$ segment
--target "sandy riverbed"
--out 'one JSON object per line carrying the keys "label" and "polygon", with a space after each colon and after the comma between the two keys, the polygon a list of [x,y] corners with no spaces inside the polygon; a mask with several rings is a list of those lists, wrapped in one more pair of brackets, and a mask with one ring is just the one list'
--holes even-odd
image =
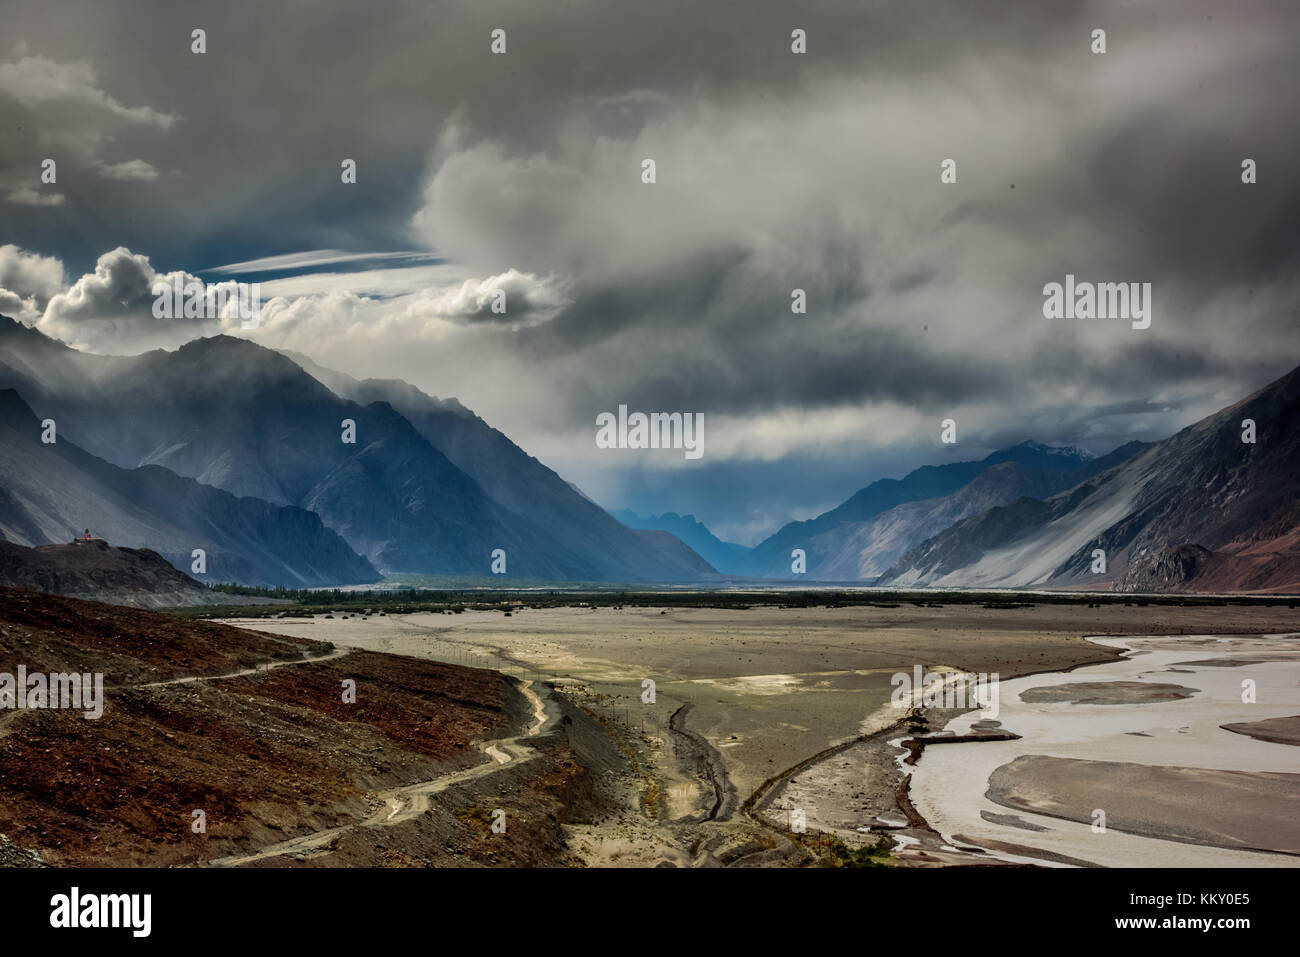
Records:
{"label": "sandy riverbed", "polygon": [[[911,784],[917,810],[943,835],[995,849],[1010,842],[1062,857],[1111,866],[1300,866],[1300,755],[1292,745],[1227,731],[1223,724],[1267,725],[1295,714],[1300,705],[1300,636],[1101,639],[1102,644],[1130,650],[1126,659],[1065,674],[1045,674],[1003,683],[1001,726],[1023,736],[1018,740],[928,747]],[[965,734],[974,716],[964,715],[948,723],[947,731]]]}

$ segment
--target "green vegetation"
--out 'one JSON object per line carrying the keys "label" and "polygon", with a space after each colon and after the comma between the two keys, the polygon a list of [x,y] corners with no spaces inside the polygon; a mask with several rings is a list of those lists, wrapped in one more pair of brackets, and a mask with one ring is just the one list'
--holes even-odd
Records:
{"label": "green vegetation", "polygon": [[876,868],[893,866],[890,861],[890,854],[894,843],[890,835],[881,833],[874,844],[855,848],[848,845],[838,838],[830,838],[828,846],[830,866],[846,868]]}
{"label": "green vegetation", "polygon": [[514,610],[531,607],[584,607],[719,608],[734,610],[768,606],[799,608],[872,607],[887,611],[904,605],[940,609],[944,604],[975,605],[993,609],[1029,608],[1036,605],[1216,607],[1250,605],[1296,607],[1295,596],[1205,596],[1185,594],[1151,595],[945,591],[927,592],[920,601],[917,592],[876,590],[868,588],[827,590],[738,589],[697,587],[690,590],[648,586],[572,584],[517,584],[503,588],[499,580],[436,578],[429,576],[398,576],[372,589],[308,589],[258,588],[234,584],[208,585],[213,592],[275,600],[271,605],[219,605],[176,610],[186,617],[288,617],[317,614],[382,614],[476,610]]}
{"label": "green vegetation", "polygon": [[455,813],[455,817],[460,821],[464,823],[473,823],[485,825],[490,827],[492,820],[492,814],[488,809],[482,808],[460,808]]}

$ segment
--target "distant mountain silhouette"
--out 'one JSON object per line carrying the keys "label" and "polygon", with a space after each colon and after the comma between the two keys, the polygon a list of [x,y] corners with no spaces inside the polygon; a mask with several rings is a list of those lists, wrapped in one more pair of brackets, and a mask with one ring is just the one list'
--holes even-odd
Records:
{"label": "distant mountain silhouette", "polygon": [[[1143,446],[1132,442],[1100,459],[1083,450],[1028,441],[994,452],[983,459],[918,468],[900,480],[880,479],[858,491],[841,505],[811,520],[790,523],[755,547],[739,566],[745,575],[790,579],[791,550],[802,548],[807,556],[807,578],[823,580],[871,580],[884,571],[901,552],[976,509],[1029,491],[1068,487],[1094,470],[1136,453]],[[983,476],[982,483],[954,502],[941,502]],[[914,508],[899,508],[910,503],[927,503]],[[997,469],[1007,463],[1021,468]]]}
{"label": "distant mountain silhouette", "polygon": [[692,515],[679,515],[673,512],[644,518],[629,510],[625,509],[613,513],[614,517],[630,528],[669,532],[689,546],[715,569],[724,574],[743,574],[741,570],[750,551],[748,547],[720,540],[701,522]]}

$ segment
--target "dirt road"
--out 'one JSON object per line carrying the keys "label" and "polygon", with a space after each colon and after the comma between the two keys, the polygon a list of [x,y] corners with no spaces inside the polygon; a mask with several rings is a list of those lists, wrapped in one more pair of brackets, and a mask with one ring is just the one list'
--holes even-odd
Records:
{"label": "dirt road", "polygon": [[532,706],[532,718],[524,734],[481,742],[478,747],[490,759],[470,768],[447,773],[428,780],[380,792],[375,796],[381,805],[371,816],[353,824],[322,830],[271,845],[252,854],[231,856],[210,861],[208,867],[234,867],[283,856],[304,858],[327,852],[340,836],[357,828],[389,827],[419,818],[429,807],[432,796],[460,783],[490,775],[509,764],[528,761],[537,756],[536,750],[525,742],[541,733],[548,720],[544,701],[533,689],[531,679],[520,682],[519,689]]}

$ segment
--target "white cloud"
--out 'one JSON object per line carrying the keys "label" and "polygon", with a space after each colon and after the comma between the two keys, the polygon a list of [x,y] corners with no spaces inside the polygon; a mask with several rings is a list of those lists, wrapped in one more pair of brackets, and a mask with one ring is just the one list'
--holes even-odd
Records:
{"label": "white cloud", "polygon": [[60,206],[64,204],[66,198],[63,194],[51,191],[38,190],[28,186],[10,189],[5,197],[7,201],[13,204],[39,207],[44,206]]}
{"label": "white cloud", "polygon": [[415,294],[431,287],[442,287],[461,282],[466,278],[464,268],[445,264],[364,270],[355,272],[310,272],[264,281],[262,286],[268,296],[291,298],[327,295],[333,293],[351,293],[365,298],[387,299]]}
{"label": "white cloud", "polygon": [[153,316],[154,282],[198,283],[198,278],[179,270],[164,274],[155,271],[148,257],[119,247],[100,256],[94,272],[83,275],[68,289],[51,297],[37,326],[43,332],[79,349],[106,354],[132,354],[152,348],[174,348],[195,337],[220,331],[218,322],[192,319],[158,319]]}
{"label": "white cloud", "polygon": [[[110,179],[142,181],[157,179],[159,173],[150,163],[138,158],[112,163],[100,156],[106,144],[119,142],[129,131],[169,131],[181,118],[146,106],[126,106],[98,86],[95,71],[89,62],[61,63],[43,56],[23,56],[14,62],[0,63],[0,103],[8,101],[4,119],[20,124],[29,140],[22,145],[40,157],[57,159],[61,173],[68,169],[83,168]],[[0,185],[7,189],[9,202],[27,205],[61,205],[63,196],[35,190],[29,183],[36,178],[26,162],[23,168],[10,167],[0,170]]]}
{"label": "white cloud", "polygon": [[152,125],[164,129],[170,128],[179,118],[174,115],[161,112],[146,106],[127,107],[96,86],[95,72],[89,63],[62,63],[40,56],[24,56],[16,62],[0,64],[0,92],[25,106],[45,109],[53,106],[72,104],[101,115],[128,122]]}
{"label": "white cloud", "polygon": [[365,262],[377,262],[404,261],[408,263],[430,262],[434,258],[432,254],[422,251],[377,252],[367,253],[350,253],[334,249],[321,249],[265,257],[211,268],[203,272],[232,274],[312,268],[325,265],[338,265]]}
{"label": "white cloud", "polygon": [[0,286],[22,297],[34,297],[44,304],[51,297],[63,289],[65,282],[64,266],[59,259],[24,250],[13,244],[0,245]]}
{"label": "white cloud", "polygon": [[156,180],[159,175],[158,170],[150,164],[140,159],[136,159],[116,164],[101,164],[98,168],[99,174],[111,179],[127,181],[149,181]]}
{"label": "white cloud", "polygon": [[[148,257],[121,246],[100,256],[94,271],[78,278],[70,287],[62,288],[62,265],[11,247],[0,247],[0,276],[40,273],[40,330],[78,348],[113,354],[134,353],[153,348],[173,348],[193,338],[221,333],[249,337],[268,347],[294,349],[349,368],[358,355],[390,357],[419,342],[441,343],[472,322],[513,327],[545,321],[568,301],[560,283],[512,270],[484,279],[465,279],[462,271],[444,265],[340,274],[311,274],[255,284],[262,307],[256,327],[244,328],[245,319],[229,308],[223,317],[207,319],[157,319],[153,314],[155,283],[192,288],[234,290],[239,284],[231,280],[208,284],[186,271],[157,272]],[[494,315],[490,309],[497,289],[506,292],[506,315]],[[12,285],[14,293],[33,287],[33,278]],[[373,296],[362,291],[371,285],[379,291]]]}
{"label": "white cloud", "polygon": [[[437,317],[455,321],[513,323],[545,321],[570,302],[561,283],[510,269],[504,273],[480,280],[467,279],[457,287],[425,290],[413,297],[406,308],[406,314],[413,317]],[[494,307],[499,301],[504,312],[494,312]]]}
{"label": "white cloud", "polygon": [[24,299],[8,289],[0,288],[0,315],[19,320],[27,325],[31,325],[39,319],[41,312],[37,307],[34,298],[30,297]]}

